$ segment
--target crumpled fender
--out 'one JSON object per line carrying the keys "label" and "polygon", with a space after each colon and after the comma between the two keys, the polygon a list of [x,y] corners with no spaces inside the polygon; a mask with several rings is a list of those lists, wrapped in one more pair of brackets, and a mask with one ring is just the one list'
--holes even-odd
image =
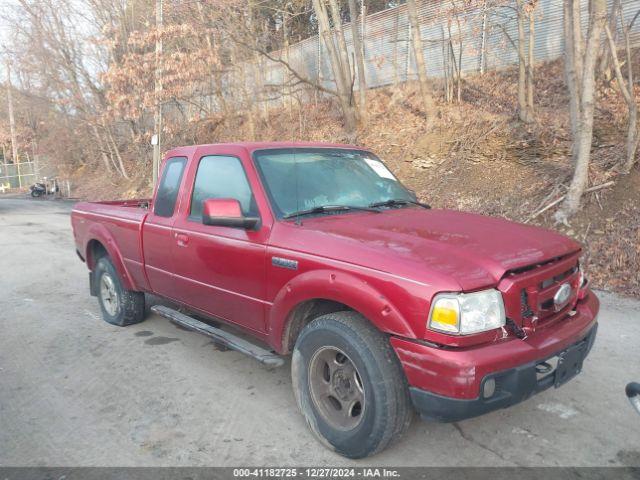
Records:
{"label": "crumpled fender", "polygon": [[137,290],[136,286],[125,265],[118,246],[112,234],[103,224],[97,223],[93,223],[89,228],[86,236],[87,240],[84,247],[87,264],[92,271],[95,265],[95,261],[91,256],[89,245],[92,240],[97,240],[104,246],[119,276],[124,288],[128,290]]}
{"label": "crumpled fender", "polygon": [[269,343],[279,351],[283,351],[283,336],[292,312],[296,306],[303,302],[315,299],[322,299],[340,302],[359,312],[383,332],[410,338],[416,338],[415,334],[407,321],[387,298],[366,281],[348,273],[323,269],[305,272],[288,282],[277,294],[269,313],[268,326]]}

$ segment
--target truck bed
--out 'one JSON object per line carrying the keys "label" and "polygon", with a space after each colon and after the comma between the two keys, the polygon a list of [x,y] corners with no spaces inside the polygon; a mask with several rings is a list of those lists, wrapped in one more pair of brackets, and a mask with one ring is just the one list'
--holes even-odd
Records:
{"label": "truck bed", "polygon": [[146,282],[144,274],[144,259],[142,247],[142,226],[148,214],[149,199],[90,202],[81,202],[76,204],[72,210],[71,219],[76,247],[80,256],[90,262],[89,244],[91,240],[98,240],[109,252],[111,256],[118,253],[121,257],[122,265],[126,270],[130,279],[135,285],[144,289]]}
{"label": "truck bed", "polygon": [[72,212],[72,223],[74,217],[91,218],[96,220],[99,218],[103,220],[107,223],[118,223],[118,221],[142,223],[148,212],[149,199],[137,199],[135,200],[122,200],[110,201],[88,202],[80,202],[74,205]]}

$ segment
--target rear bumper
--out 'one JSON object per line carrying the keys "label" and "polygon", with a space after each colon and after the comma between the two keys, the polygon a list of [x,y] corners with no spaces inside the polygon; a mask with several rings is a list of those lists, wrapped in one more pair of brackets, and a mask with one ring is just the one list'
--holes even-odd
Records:
{"label": "rear bumper", "polygon": [[[410,386],[410,394],[414,407],[424,419],[446,422],[453,422],[481,415],[497,409],[505,408],[525,400],[537,393],[545,390],[557,384],[557,370],[554,370],[542,378],[538,378],[536,366],[547,358],[532,362],[504,371],[485,376],[482,382],[483,386],[487,381],[494,380],[496,385],[494,394],[488,398],[483,398],[482,393],[477,399],[460,399],[442,396]],[[594,343],[597,329],[597,323],[591,329],[587,337],[573,345],[581,350],[580,363],[585,359]]]}
{"label": "rear bumper", "polygon": [[[536,374],[536,366],[577,344],[583,360],[589,352],[595,339],[597,327],[596,318],[600,303],[592,291],[588,296],[577,304],[575,314],[547,328],[542,329],[525,339],[510,338],[500,342],[471,348],[439,348],[426,344],[392,336],[391,341],[406,374],[415,408],[424,418],[442,421],[455,421],[479,415],[496,409],[508,407],[556,384],[555,369],[543,378]],[[486,399],[481,395],[483,384],[490,379],[497,381],[495,394]]]}

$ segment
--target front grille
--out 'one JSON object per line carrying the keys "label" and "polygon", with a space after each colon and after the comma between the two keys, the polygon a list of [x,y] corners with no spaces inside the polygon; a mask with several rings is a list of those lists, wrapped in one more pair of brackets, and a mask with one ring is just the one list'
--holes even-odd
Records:
{"label": "front grille", "polygon": [[527,289],[522,289],[521,292],[521,314],[523,318],[529,318],[534,316],[534,313],[529,304],[528,296],[526,290]]}
{"label": "front grille", "polygon": [[[502,292],[505,303],[506,316],[519,326],[532,331],[538,326],[548,323],[563,317],[574,307],[577,298],[579,275],[578,252],[539,264],[508,272],[500,283],[498,289]],[[567,282],[571,287],[571,293],[567,302],[559,306],[555,305],[554,297],[561,286]]]}
{"label": "front grille", "polygon": [[541,282],[540,288],[544,289],[553,285],[563,281],[565,279],[578,271],[578,266],[576,265],[570,269],[558,275],[556,275]]}

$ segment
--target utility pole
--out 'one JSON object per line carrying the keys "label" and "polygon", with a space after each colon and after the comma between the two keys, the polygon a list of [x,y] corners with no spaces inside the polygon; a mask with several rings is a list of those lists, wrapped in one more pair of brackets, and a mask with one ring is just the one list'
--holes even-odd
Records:
{"label": "utility pole", "polygon": [[17,140],[16,134],[14,112],[13,106],[12,89],[11,79],[10,62],[7,62],[7,88],[6,86],[10,128],[10,132],[12,151],[12,157],[13,163],[17,165],[18,171],[18,177],[19,185],[21,188],[21,180],[19,172],[19,164]]}
{"label": "utility pole", "polygon": [[162,103],[160,97],[162,89],[161,64],[162,46],[161,31],[163,26],[163,0],[156,0],[156,30],[155,55],[155,86],[154,90],[155,100],[154,128],[153,153],[153,187],[155,188],[158,178],[160,161],[161,143],[162,117]]}

